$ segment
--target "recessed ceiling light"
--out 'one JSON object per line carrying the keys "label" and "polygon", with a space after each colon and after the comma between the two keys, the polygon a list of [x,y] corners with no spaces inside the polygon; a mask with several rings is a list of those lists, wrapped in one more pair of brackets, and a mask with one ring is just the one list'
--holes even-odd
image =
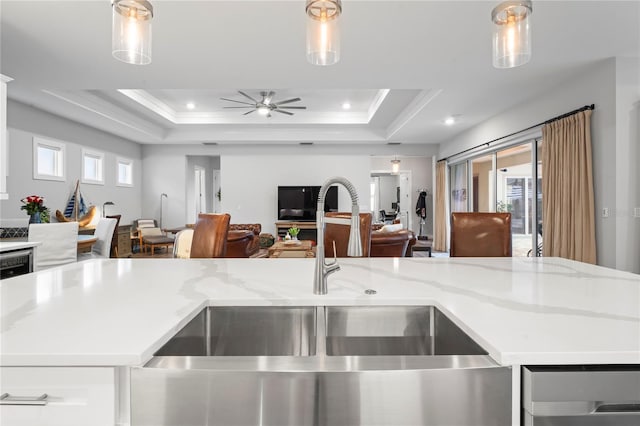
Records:
{"label": "recessed ceiling light", "polygon": [[451,116],[449,117],[448,117],[444,120],[444,124],[449,125],[449,126],[455,124],[456,120],[455,117]]}
{"label": "recessed ceiling light", "polygon": [[187,109],[192,110],[195,108],[195,104],[192,102],[190,102],[186,104]]}
{"label": "recessed ceiling light", "polygon": [[342,108],[345,110],[349,110],[351,108],[351,104],[349,102],[345,102],[342,104]]}

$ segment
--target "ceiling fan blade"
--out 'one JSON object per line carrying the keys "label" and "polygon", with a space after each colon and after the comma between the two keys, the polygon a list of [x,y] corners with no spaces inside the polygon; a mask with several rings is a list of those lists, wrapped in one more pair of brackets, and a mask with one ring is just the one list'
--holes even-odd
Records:
{"label": "ceiling fan blade", "polygon": [[243,115],[247,115],[253,112],[255,112],[255,109],[253,109],[249,111],[243,114]]}
{"label": "ceiling fan blade", "polygon": [[284,114],[290,115],[294,115],[293,113],[286,111],[284,111],[279,109],[275,109],[272,111],[277,112]]}
{"label": "ceiling fan blade", "polygon": [[227,107],[223,107],[223,109],[234,109],[241,108],[239,109],[251,108],[255,109],[255,106],[225,106]]}
{"label": "ceiling fan blade", "polygon": [[273,104],[279,106],[281,106],[280,105],[288,103],[300,101],[302,99],[300,98],[293,98],[288,100],[280,101]]}
{"label": "ceiling fan blade", "polygon": [[247,98],[251,100],[256,104],[258,103],[258,101],[247,94],[239,90],[238,89],[238,93],[239,93]]}
{"label": "ceiling fan blade", "polygon": [[219,98],[222,100],[238,103],[249,105],[255,105],[250,103],[249,103],[226,98]]}
{"label": "ceiling fan blade", "polygon": [[278,109],[306,109],[306,107],[304,106],[278,106]]}
{"label": "ceiling fan blade", "polygon": [[270,104],[275,93],[274,91],[269,91],[265,97],[264,102],[266,104]]}

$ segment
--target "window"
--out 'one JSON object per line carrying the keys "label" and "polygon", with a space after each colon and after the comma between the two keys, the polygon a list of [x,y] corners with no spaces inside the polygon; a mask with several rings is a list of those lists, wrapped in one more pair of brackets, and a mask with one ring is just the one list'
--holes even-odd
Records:
{"label": "window", "polygon": [[116,172],[117,178],[117,186],[133,186],[133,161],[128,159],[118,158],[116,164],[117,162],[117,168]]}
{"label": "window", "polygon": [[90,151],[82,149],[82,182],[92,184],[104,184],[104,175],[103,171],[104,155],[103,153]]}
{"label": "window", "polygon": [[33,137],[33,175],[34,179],[49,180],[54,180],[65,181],[65,144],[40,138]]}

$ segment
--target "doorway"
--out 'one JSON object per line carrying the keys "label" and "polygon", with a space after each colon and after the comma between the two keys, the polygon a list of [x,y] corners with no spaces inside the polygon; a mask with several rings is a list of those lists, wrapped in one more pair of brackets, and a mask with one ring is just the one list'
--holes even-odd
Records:
{"label": "doorway", "polygon": [[198,214],[206,211],[206,174],[206,170],[199,166],[194,166],[194,181],[195,189],[194,187],[195,201],[195,209],[196,215],[194,219],[197,221]]}
{"label": "doorway", "polygon": [[380,223],[390,223],[395,219],[399,219],[405,229],[412,229],[412,215],[410,214],[411,204],[411,171],[401,171],[396,174],[386,171],[371,171],[370,192],[371,211],[375,222]]}

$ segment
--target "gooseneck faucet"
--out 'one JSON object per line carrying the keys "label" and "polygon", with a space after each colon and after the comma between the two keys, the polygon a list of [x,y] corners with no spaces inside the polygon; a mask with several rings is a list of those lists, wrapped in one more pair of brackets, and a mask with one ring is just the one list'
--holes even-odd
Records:
{"label": "gooseneck faucet", "polygon": [[[325,260],[324,249],[324,228],[325,224],[324,209],[326,193],[331,185],[336,184],[341,184],[348,190],[352,203],[352,215],[350,225],[350,233],[347,251],[347,256],[356,257],[362,256],[362,246],[360,232],[360,225],[358,197],[355,187],[346,178],[340,177],[332,177],[325,182],[320,189],[318,197],[316,217],[317,231],[317,235],[316,258],[314,276],[314,294],[322,295],[328,293],[327,284],[327,276],[332,273],[338,271],[340,268],[335,257],[335,245],[334,248],[334,260],[328,264]],[[340,221],[331,220],[340,224]]]}

